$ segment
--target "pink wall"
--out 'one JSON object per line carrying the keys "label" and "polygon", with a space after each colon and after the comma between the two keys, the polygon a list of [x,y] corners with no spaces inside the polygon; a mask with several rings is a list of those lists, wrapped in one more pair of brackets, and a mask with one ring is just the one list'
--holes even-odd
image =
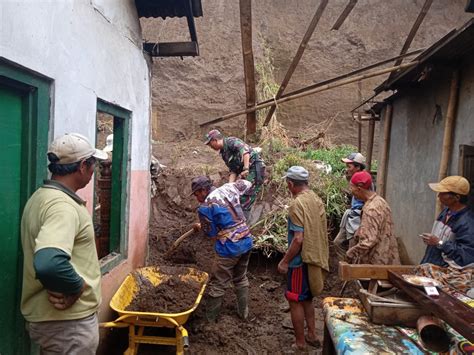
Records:
{"label": "pink wall", "polygon": [[[128,209],[129,212],[128,221],[129,228],[128,233],[128,257],[117,266],[109,272],[102,276],[102,303],[99,310],[99,315],[100,321],[113,320],[114,315],[109,306],[110,300],[124,279],[126,275],[134,269],[143,266],[146,260],[148,243],[148,232],[150,205],[150,176],[149,171],[132,171],[130,179],[130,188],[129,193],[130,199]],[[83,189],[78,191],[78,195],[88,201],[87,205],[89,210],[92,211],[93,184],[91,183]]]}

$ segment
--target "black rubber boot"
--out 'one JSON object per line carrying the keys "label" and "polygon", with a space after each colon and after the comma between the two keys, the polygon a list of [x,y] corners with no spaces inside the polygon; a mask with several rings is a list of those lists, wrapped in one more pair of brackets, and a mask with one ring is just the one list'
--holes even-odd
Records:
{"label": "black rubber boot", "polygon": [[206,317],[209,322],[215,322],[220,312],[221,307],[222,303],[222,296],[220,297],[213,297],[209,296],[206,301]]}
{"label": "black rubber boot", "polygon": [[248,317],[249,312],[248,307],[248,300],[249,288],[247,287],[242,287],[235,290],[235,291],[237,298],[237,312],[240,318],[246,320]]}

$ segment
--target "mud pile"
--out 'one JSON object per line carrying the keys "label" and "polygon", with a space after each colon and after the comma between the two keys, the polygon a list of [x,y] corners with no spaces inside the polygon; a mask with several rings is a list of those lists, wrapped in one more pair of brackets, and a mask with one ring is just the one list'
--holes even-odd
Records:
{"label": "mud pile", "polygon": [[139,287],[139,291],[134,297],[131,303],[126,308],[127,311],[161,313],[180,313],[191,309],[196,301],[201,287],[200,283],[192,279],[184,281],[181,279],[180,270],[171,270],[178,273],[174,274],[166,275],[166,280],[155,286],[146,278],[139,273],[135,273],[134,277]]}

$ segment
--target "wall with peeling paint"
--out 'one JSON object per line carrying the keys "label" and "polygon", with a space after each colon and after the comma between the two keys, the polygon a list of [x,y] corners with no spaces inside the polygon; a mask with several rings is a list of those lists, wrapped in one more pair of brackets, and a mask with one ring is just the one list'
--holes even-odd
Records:
{"label": "wall with peeling paint", "polygon": [[[150,182],[149,173],[150,148],[149,143],[149,124],[151,95],[149,63],[142,51],[141,30],[133,0],[120,1],[110,0],[71,0],[67,1],[4,1],[0,5],[0,56],[20,66],[52,79],[50,139],[67,132],[78,132],[95,141],[97,100],[102,99],[132,112],[130,131],[130,165],[128,195],[128,257],[122,263],[103,277],[103,301],[99,315],[102,320],[111,317],[108,302],[125,275],[135,267],[145,264],[148,230]],[[92,206],[94,185],[90,184],[78,193]]]}

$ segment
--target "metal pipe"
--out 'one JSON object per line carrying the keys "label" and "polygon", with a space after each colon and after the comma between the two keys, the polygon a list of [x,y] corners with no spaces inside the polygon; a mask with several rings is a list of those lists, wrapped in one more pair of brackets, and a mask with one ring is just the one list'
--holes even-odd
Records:
{"label": "metal pipe", "polygon": [[421,340],[426,349],[431,351],[438,352],[444,352],[449,351],[450,339],[443,325],[442,321],[438,318],[430,316],[421,316],[417,321],[417,330],[419,334]]}

